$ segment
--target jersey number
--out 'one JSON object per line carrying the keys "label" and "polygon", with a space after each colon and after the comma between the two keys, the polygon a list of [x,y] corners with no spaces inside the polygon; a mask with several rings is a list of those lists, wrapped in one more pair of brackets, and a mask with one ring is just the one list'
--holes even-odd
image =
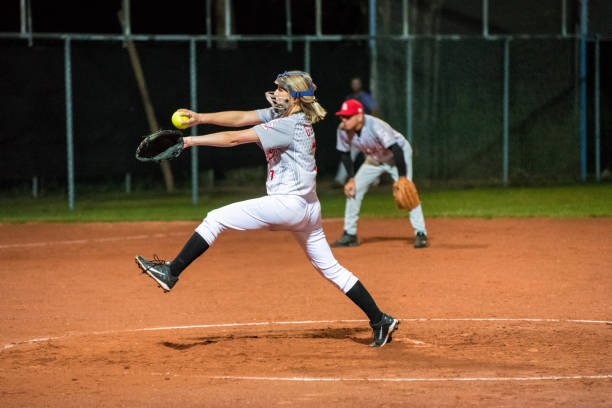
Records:
{"label": "jersey number", "polygon": [[270,175],[270,179],[272,182],[274,175],[274,171],[272,168],[270,171],[269,169]]}
{"label": "jersey number", "polygon": [[311,137],[313,134],[313,130],[311,125],[303,125],[306,133],[307,137]]}

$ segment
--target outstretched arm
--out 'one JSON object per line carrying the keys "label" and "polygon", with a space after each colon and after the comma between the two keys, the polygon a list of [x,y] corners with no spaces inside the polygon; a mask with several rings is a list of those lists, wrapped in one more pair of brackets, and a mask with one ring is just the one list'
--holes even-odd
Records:
{"label": "outstretched arm", "polygon": [[183,149],[192,146],[204,146],[231,147],[248,143],[255,143],[259,142],[259,138],[253,128],[246,129],[235,131],[225,131],[199,136],[191,136],[183,137]]}
{"label": "outstretched arm", "polygon": [[197,113],[188,109],[178,109],[182,116],[187,116],[189,119],[182,122],[189,127],[200,124],[211,124],[230,127],[237,127],[250,126],[262,123],[261,119],[255,110],[245,111],[226,111],[211,113]]}

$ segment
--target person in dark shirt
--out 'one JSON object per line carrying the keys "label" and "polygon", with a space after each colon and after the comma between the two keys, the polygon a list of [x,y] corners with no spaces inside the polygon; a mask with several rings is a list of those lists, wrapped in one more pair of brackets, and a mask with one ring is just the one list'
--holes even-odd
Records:
{"label": "person in dark shirt", "polygon": [[[352,99],[358,100],[362,105],[364,109],[364,113],[374,116],[379,116],[379,108],[373,96],[365,91],[360,77],[353,77],[350,82],[351,92],[345,97],[345,101]],[[334,181],[339,185],[344,185],[347,179],[347,174],[344,165],[340,161]],[[360,153],[356,148],[351,148],[351,158],[354,162]],[[373,185],[378,185],[381,179],[377,178],[373,183]]]}
{"label": "person in dark shirt", "polygon": [[351,79],[351,93],[345,97],[345,101],[351,99],[355,99],[359,101],[363,106],[365,113],[374,116],[379,116],[379,111],[378,106],[375,100],[372,95],[363,90],[361,77],[355,77]]}

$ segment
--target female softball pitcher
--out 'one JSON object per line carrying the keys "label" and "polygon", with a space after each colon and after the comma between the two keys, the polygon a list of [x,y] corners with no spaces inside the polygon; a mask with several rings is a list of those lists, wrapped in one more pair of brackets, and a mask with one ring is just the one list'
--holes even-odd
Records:
{"label": "female softball pitcher", "polygon": [[255,126],[241,130],[219,132],[200,136],[184,137],[184,148],[192,146],[206,146],[229,147],[247,143],[257,143],[264,152],[268,163],[267,182],[267,196],[235,203],[210,211],[174,260],[170,262],[157,259],[151,261],[137,255],[136,261],[141,270],[155,280],[166,293],[175,286],[181,272],[212,245],[219,234],[227,229],[241,230],[268,229],[290,231],[301,246],[316,270],[340,289],[368,316],[373,333],[372,347],[381,347],[391,340],[391,334],[398,328],[399,320],[381,312],[370,294],[358,279],[334,258],[322,228],[321,209],[316,190],[315,135],[311,124],[325,118],[326,112],[316,100],[314,93],[316,86],[307,72],[289,71],[278,75],[275,82],[278,88],[265,94],[272,107],[265,109],[246,111],[228,111],[213,113],[198,113],[182,108],[181,113],[189,118],[183,125],[211,124],[234,127]]}

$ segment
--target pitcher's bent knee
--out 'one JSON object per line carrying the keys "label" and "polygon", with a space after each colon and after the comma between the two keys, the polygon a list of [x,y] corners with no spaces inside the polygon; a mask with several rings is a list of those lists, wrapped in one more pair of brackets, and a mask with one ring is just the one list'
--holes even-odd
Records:
{"label": "pitcher's bent knee", "polygon": [[206,217],[203,221],[195,230],[196,232],[200,234],[203,238],[210,246],[216,239],[221,232],[226,229],[223,224],[219,222],[217,216],[218,212],[217,210],[213,210],[208,213]]}
{"label": "pitcher's bent knee", "polygon": [[317,268],[323,275],[341,290],[345,293],[349,291],[354,285],[358,280],[352,273],[338,263],[330,267],[326,268]]}

